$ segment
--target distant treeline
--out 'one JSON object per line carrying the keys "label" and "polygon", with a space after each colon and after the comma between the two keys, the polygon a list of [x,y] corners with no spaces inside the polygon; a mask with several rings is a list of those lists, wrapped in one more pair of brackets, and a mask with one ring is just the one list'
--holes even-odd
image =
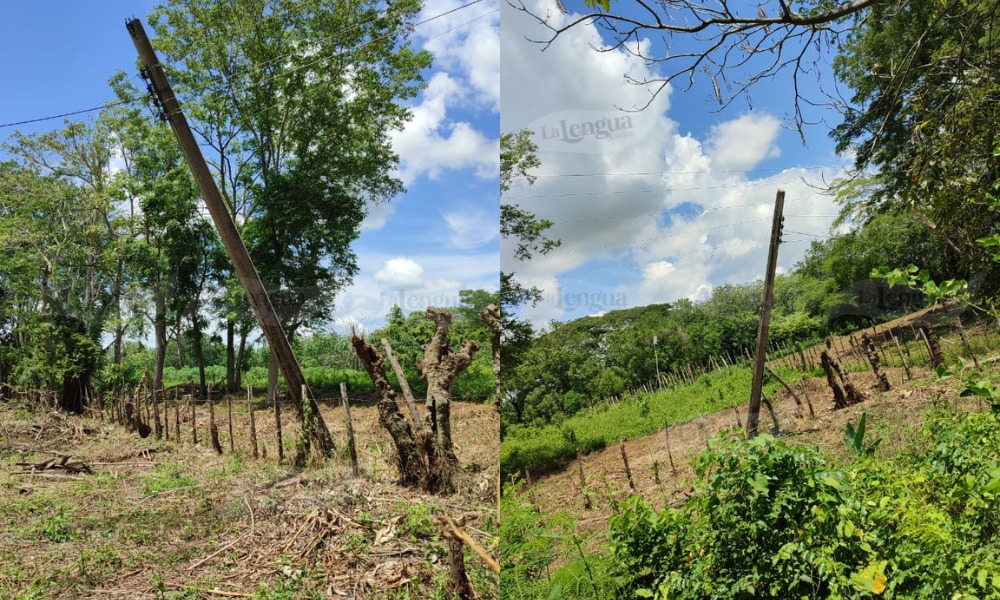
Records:
{"label": "distant treeline", "polygon": [[[716,286],[708,300],[700,303],[685,300],[614,311],[598,317],[586,317],[565,323],[553,322],[549,331],[533,339],[519,356],[517,363],[503,374],[502,428],[557,422],[591,405],[655,379],[657,368],[665,373],[691,363],[706,364],[723,356],[736,356],[755,346],[764,283],[757,281],[749,284]],[[890,288],[882,281],[869,278],[873,267],[918,264],[935,279],[968,278],[946,241],[912,219],[895,215],[877,216],[862,229],[815,242],[791,272],[777,278],[769,338],[783,344],[817,339],[830,333],[849,330],[921,307],[924,301],[920,293],[901,287]],[[654,335],[658,339],[654,357]]]}

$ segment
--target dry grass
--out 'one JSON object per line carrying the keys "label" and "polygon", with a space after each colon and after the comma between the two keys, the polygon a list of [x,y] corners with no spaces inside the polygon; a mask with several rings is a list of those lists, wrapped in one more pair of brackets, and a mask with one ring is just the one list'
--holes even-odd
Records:
{"label": "dry grass", "polygon": [[[209,446],[207,406],[198,406],[199,446],[191,445],[189,416],[182,411],[182,441],[143,439],[110,422],[28,410],[14,403],[0,404],[0,598],[326,598],[446,598],[447,564],[438,516],[462,517],[474,536],[496,555],[495,492],[499,439],[482,431],[498,431],[498,418],[492,406],[456,402],[453,409],[453,428],[462,470],[458,492],[448,497],[429,496],[395,486],[388,437],[381,431],[374,406],[352,406],[362,476],[354,478],[344,450],[335,459],[301,469],[276,464],[273,411],[257,410],[258,440],[267,446],[267,459],[250,459],[246,398],[234,404],[235,454],[230,454],[225,402],[215,408],[224,454],[219,456]],[[19,474],[18,462],[40,462],[59,453],[90,464],[93,474],[70,475],[54,472]],[[475,589],[481,598],[498,597],[497,579],[470,550],[465,557]],[[321,408],[341,451],[346,430],[340,406]],[[294,410],[283,406],[286,457],[294,455]]]}

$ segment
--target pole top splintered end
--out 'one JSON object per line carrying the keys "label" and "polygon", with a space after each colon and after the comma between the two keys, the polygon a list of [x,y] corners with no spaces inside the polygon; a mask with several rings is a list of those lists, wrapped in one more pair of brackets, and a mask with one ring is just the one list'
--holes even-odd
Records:
{"label": "pole top splintered end", "polygon": [[128,30],[134,38],[136,34],[136,29],[142,27],[141,21],[137,17],[132,17],[128,19],[127,18],[125,23]]}

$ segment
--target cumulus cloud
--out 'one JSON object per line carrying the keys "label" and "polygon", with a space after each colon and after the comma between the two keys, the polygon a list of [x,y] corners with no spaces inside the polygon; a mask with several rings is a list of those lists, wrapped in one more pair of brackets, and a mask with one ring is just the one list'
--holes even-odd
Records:
{"label": "cumulus cloud", "polygon": [[[764,160],[779,156],[780,120],[761,111],[717,123],[703,138],[683,133],[670,114],[670,89],[664,90],[643,112],[621,112],[614,108],[642,106],[649,101],[649,89],[623,83],[622,74],[638,79],[659,77],[653,69],[622,50],[594,52],[603,43],[594,25],[579,25],[561,34],[557,42],[543,52],[524,38],[538,39],[545,34],[528,16],[502,5],[504,25],[501,35],[505,53],[502,81],[505,90],[519,90],[501,97],[504,132],[532,127],[542,163],[534,186],[522,182],[502,198],[554,223],[546,235],[563,243],[558,249],[525,263],[514,260],[512,240],[501,240],[501,270],[514,272],[525,281],[540,281],[547,292],[575,294],[614,292],[627,296],[629,306],[687,298],[698,301],[707,298],[714,286],[762,277],[776,188],[786,190],[786,243],[781,249],[778,262],[786,269],[800,258],[811,240],[826,234],[837,210],[833,200],[814,188],[840,171],[839,160],[822,169],[788,169],[760,176],[751,171]],[[551,318],[577,318],[565,305],[551,304],[520,311],[537,325]],[[575,17],[554,12],[547,0],[525,0],[532,11],[551,14],[553,27]],[[598,137],[611,118],[629,116],[628,135]]]}
{"label": "cumulus cloud", "polygon": [[[498,112],[500,95],[500,70],[499,11],[489,3],[453,12],[428,22],[418,30],[418,37],[425,39],[424,48],[432,52],[439,67],[462,74],[475,96],[476,104],[489,106],[493,112]],[[428,0],[424,5],[421,15],[421,20],[453,10],[461,6],[462,2],[455,0]]]}
{"label": "cumulus cloud", "polygon": [[417,289],[424,284],[423,277],[424,269],[420,264],[408,258],[401,257],[387,260],[374,276],[375,281],[395,290]]}
{"label": "cumulus cloud", "polygon": [[490,139],[467,122],[448,120],[447,115],[449,109],[464,92],[461,82],[444,71],[433,74],[424,92],[421,103],[412,109],[413,117],[403,130],[393,135],[393,146],[401,158],[401,177],[405,183],[410,183],[423,174],[435,180],[446,170],[473,168],[479,176],[484,178],[497,175],[499,167],[499,141]]}
{"label": "cumulus cloud", "polygon": [[720,170],[749,170],[764,160],[780,156],[780,150],[775,143],[781,127],[780,121],[771,115],[758,113],[750,113],[729,121],[718,124],[712,127],[709,135],[708,154],[714,168]]}

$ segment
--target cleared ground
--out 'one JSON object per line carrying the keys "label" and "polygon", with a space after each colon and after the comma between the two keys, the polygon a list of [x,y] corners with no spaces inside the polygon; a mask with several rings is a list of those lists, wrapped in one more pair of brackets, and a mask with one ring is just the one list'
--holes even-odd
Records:
{"label": "cleared ground", "polygon": [[[267,448],[268,458],[251,459],[246,398],[234,399],[234,453],[230,452],[226,403],[215,405],[223,456],[210,447],[208,407],[197,406],[199,445],[192,445],[190,415],[181,410],[181,441],[144,439],[107,420],[66,416],[50,410],[33,412],[22,402],[0,402],[0,598],[418,598],[445,598],[448,580],[447,553],[440,516],[464,521],[467,531],[496,557],[496,484],[499,448],[499,418],[492,405],[456,402],[453,406],[453,433],[462,470],[458,478],[459,492],[447,497],[430,496],[396,486],[390,439],[378,424],[375,406],[352,406],[361,475],[354,478],[346,452],[346,431],[342,409],[324,401],[321,409],[338,445],[337,458],[300,470],[276,463],[275,423],[272,409],[256,411],[258,441]],[[498,578],[466,547],[467,571],[479,598],[498,597]],[[88,465],[90,473],[73,474],[61,468],[32,473],[31,464],[65,456]],[[298,427],[290,405],[283,412],[286,457],[291,456]]]}

